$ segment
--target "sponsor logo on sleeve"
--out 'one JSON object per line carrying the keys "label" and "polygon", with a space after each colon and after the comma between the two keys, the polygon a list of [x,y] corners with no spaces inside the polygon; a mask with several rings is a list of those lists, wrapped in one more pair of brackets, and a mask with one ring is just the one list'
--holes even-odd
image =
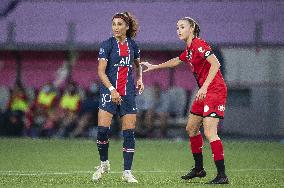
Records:
{"label": "sponsor logo on sleeve", "polygon": [[206,50],[205,55],[206,58],[211,55],[211,51],[207,51]]}

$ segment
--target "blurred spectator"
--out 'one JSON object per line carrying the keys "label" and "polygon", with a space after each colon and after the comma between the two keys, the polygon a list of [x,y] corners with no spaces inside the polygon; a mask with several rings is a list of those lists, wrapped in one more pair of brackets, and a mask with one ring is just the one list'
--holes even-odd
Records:
{"label": "blurred spectator", "polygon": [[4,127],[7,136],[21,136],[22,134],[23,129],[24,125],[24,116],[25,112],[27,112],[29,106],[29,102],[24,88],[21,83],[16,83],[11,91],[11,92],[7,109],[6,114],[5,112],[6,119]]}
{"label": "blurred spectator", "polygon": [[54,113],[57,96],[58,94],[55,87],[54,87],[52,83],[46,83],[48,84],[44,85],[31,105],[28,112],[26,114],[25,131],[25,135],[27,136],[36,137],[45,134],[44,125],[49,117]]}
{"label": "blurred spectator", "polygon": [[57,115],[56,122],[58,126],[58,129],[57,136],[61,137],[65,137],[69,136],[69,133],[73,130],[76,125],[80,108],[81,101],[81,97],[79,93],[79,89],[77,83],[73,82],[69,82],[67,86],[66,90],[63,94],[59,102],[58,110]]}
{"label": "blurred spectator", "polygon": [[187,108],[187,93],[185,89],[180,87],[173,87],[168,90],[169,106],[170,106],[169,111],[171,117],[178,118],[183,118],[186,114],[187,116],[186,106]]}
{"label": "blurred spectator", "polygon": [[158,119],[158,123],[160,127],[160,132],[159,137],[163,138],[167,137],[167,122],[169,115],[169,98],[168,94],[162,91],[160,85],[156,82],[153,87],[150,91],[146,91],[142,96],[146,97],[143,99],[139,99],[138,97],[138,103],[139,113],[138,115],[140,122],[139,121],[140,126],[146,125],[147,129],[147,136],[151,138],[152,136],[153,138],[153,133],[155,121],[153,120]]}
{"label": "blurred spectator", "polygon": [[11,111],[17,111],[26,112],[28,109],[29,104],[27,96],[25,90],[21,84],[15,84],[14,88],[11,91],[10,99],[9,100],[8,109]]}
{"label": "blurred spectator", "polygon": [[139,94],[136,98],[137,112],[137,124],[135,132],[135,135],[138,137],[146,137],[147,135],[147,129],[145,129],[146,121],[145,122],[145,117],[147,112],[150,108],[151,104],[153,101],[153,88],[149,87],[146,87],[144,91],[140,96]]}
{"label": "blurred spectator", "polygon": [[5,112],[7,109],[8,104],[10,97],[10,93],[8,88],[4,86],[1,86],[0,89],[0,111]]}
{"label": "blurred spectator", "polygon": [[82,102],[81,107],[80,109],[78,122],[75,128],[70,135],[70,137],[87,137],[88,135],[88,129],[97,125],[97,118],[99,103],[99,90],[96,81],[94,81],[90,86],[89,91],[88,89],[86,93],[86,97]]}

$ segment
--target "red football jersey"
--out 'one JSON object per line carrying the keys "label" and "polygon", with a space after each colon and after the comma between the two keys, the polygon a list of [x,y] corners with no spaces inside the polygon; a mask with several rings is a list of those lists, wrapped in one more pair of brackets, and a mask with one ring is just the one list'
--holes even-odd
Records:
{"label": "red football jersey", "polygon": [[[183,51],[183,52],[179,57],[180,60],[187,63],[190,67],[197,81],[198,86],[201,87],[205,81],[209,72],[211,65],[211,64],[205,59],[213,53],[210,46],[203,40],[199,38],[195,37],[192,41],[191,45],[186,47],[185,51]],[[219,69],[215,77],[212,81],[208,88],[208,89],[212,88],[221,87],[226,87],[223,77]]]}

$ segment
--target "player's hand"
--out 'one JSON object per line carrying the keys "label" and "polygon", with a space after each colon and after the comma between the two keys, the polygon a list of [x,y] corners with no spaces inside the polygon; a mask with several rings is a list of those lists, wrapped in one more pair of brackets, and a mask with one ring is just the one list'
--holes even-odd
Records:
{"label": "player's hand", "polygon": [[112,102],[113,102],[118,105],[120,105],[122,101],[122,99],[120,95],[119,94],[116,89],[115,89],[111,91],[111,96]]}
{"label": "player's hand", "polygon": [[141,62],[140,65],[142,65],[146,66],[147,69],[143,70],[143,72],[147,72],[155,69],[157,65],[153,65],[148,62]]}
{"label": "player's hand", "polygon": [[139,89],[138,93],[139,95],[143,93],[144,89],[144,85],[141,79],[138,79],[136,84],[136,88]]}
{"label": "player's hand", "polygon": [[204,100],[206,97],[207,91],[207,87],[203,87],[203,85],[198,91],[196,95],[196,100]]}

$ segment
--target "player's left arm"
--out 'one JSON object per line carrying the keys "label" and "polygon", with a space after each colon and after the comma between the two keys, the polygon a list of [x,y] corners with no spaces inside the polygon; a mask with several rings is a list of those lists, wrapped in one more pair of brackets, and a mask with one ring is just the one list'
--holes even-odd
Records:
{"label": "player's left arm", "polygon": [[134,64],[136,69],[136,77],[137,79],[136,88],[140,89],[139,90],[139,94],[141,94],[144,90],[144,86],[142,76],[142,66],[140,64],[140,58],[134,60]]}
{"label": "player's left arm", "polygon": [[205,59],[211,64],[208,75],[203,85],[203,86],[208,88],[208,87],[214,78],[218,71],[220,67],[220,64],[218,60],[214,54],[212,54]]}
{"label": "player's left arm", "polygon": [[139,91],[138,90],[139,95],[140,93],[141,95],[144,90],[144,86],[142,76],[142,66],[140,64],[140,50],[138,46],[134,40],[132,44],[133,44],[134,54],[134,64],[136,68],[136,79],[137,77],[136,87]]}
{"label": "player's left arm", "polygon": [[202,86],[197,93],[196,98],[198,99],[196,100],[201,100],[205,98],[206,96],[207,91],[208,87],[211,83],[213,79],[214,79],[220,67],[220,64],[218,60],[214,54],[210,54],[206,59],[210,64],[211,65],[209,71],[209,72],[205,81]]}
{"label": "player's left arm", "polygon": [[206,59],[208,63],[209,62],[211,66],[210,67],[209,72],[205,81],[197,93],[196,98],[198,100],[202,100],[206,97],[207,91],[208,88],[212,81],[215,77],[220,67],[220,64],[218,60],[215,55],[214,55],[210,46],[205,42],[200,42],[198,45],[197,52],[201,58]]}

